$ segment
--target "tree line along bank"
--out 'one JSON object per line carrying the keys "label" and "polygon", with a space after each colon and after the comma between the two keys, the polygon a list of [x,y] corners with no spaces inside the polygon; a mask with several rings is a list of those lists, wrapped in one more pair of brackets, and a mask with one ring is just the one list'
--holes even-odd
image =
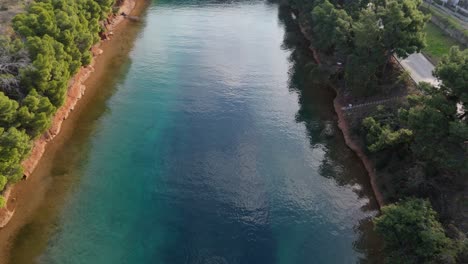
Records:
{"label": "tree line along bank", "polygon": [[[331,83],[351,101],[368,102],[375,98],[388,98],[392,96],[404,98],[396,103],[379,105],[363,116],[357,114],[353,117],[352,132],[375,165],[379,186],[388,205],[382,208],[381,215],[374,220],[375,229],[383,237],[387,263],[462,263],[466,260],[467,244],[465,235],[451,225],[454,219],[461,216],[461,222],[466,221],[459,211],[450,208],[455,199],[445,199],[456,194],[463,196],[468,179],[468,129],[466,113],[468,105],[468,51],[453,46],[449,54],[440,60],[433,73],[441,82],[440,87],[435,87],[427,83],[413,84],[409,75],[398,67],[394,56],[404,58],[413,53],[421,51],[425,46],[425,24],[431,18],[420,10],[422,0],[358,0],[354,1],[336,0],[285,0],[280,3],[290,8],[296,14],[299,24],[307,27],[304,34],[310,34],[311,44],[325,63],[314,68],[310,74],[329,74]],[[336,61],[343,65],[337,72]]]}
{"label": "tree line along bank", "polygon": [[[15,16],[12,22],[14,33],[10,36],[2,36],[0,40],[0,192],[9,184],[14,184],[23,177],[23,169],[21,163],[30,153],[33,140],[45,132],[51,124],[51,119],[59,107],[64,103],[70,78],[83,66],[90,64],[92,57],[90,50],[92,45],[99,41],[99,33],[105,30],[101,21],[108,17],[115,2],[114,0],[37,0],[29,5],[24,12]],[[0,207],[5,206],[5,199],[0,195]]]}

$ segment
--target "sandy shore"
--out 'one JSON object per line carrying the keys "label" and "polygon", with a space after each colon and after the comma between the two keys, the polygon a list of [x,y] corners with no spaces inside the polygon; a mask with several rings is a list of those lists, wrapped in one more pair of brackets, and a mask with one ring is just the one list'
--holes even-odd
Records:
{"label": "sandy shore", "polygon": [[[108,40],[102,41],[93,47],[94,58],[92,64],[81,69],[71,80],[65,104],[57,111],[50,129],[34,142],[34,146],[30,157],[23,162],[25,173],[28,179],[17,184],[13,188],[9,188],[5,193],[8,198],[7,208],[0,210],[0,229],[0,264],[8,263],[10,248],[18,231],[27,223],[29,218],[38,207],[50,185],[45,178],[46,172],[51,168],[50,164],[56,151],[65,144],[67,140],[73,132],[76,119],[85,108],[90,98],[98,92],[98,81],[102,79],[107,65],[123,50],[118,45],[128,24],[134,22],[127,20],[121,16],[116,16],[108,19],[108,26],[109,32],[113,32],[115,37]],[[121,7],[119,14],[123,12],[134,15],[139,15],[146,6],[146,0],[126,0]]]}

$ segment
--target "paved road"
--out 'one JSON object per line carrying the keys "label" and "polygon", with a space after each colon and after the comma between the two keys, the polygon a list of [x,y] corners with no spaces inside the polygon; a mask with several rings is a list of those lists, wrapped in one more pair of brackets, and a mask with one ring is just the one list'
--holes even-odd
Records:
{"label": "paved road", "polygon": [[435,67],[429,60],[427,60],[425,56],[420,53],[415,53],[403,60],[399,59],[401,64],[406,70],[410,72],[412,78],[417,82],[422,82],[422,81],[430,83],[435,86],[439,86],[439,81],[431,74]]}

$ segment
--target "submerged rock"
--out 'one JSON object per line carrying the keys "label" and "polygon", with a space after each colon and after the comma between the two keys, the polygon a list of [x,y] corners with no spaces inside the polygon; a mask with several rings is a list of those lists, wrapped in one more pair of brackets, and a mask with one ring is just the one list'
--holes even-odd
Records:
{"label": "submerged rock", "polygon": [[320,134],[321,136],[329,138],[334,136],[334,129],[333,124],[329,123],[326,123],[325,126],[326,127],[322,130]]}

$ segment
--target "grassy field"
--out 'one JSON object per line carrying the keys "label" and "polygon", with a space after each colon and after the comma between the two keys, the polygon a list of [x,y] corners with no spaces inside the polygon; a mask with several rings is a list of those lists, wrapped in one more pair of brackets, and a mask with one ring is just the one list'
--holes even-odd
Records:
{"label": "grassy field", "polygon": [[447,14],[446,14],[434,7],[429,9],[425,6],[421,6],[420,8],[424,13],[429,14],[436,17],[447,26],[457,30],[468,36],[468,29],[461,24],[459,20]]}
{"label": "grassy field", "polygon": [[422,52],[431,59],[433,63],[437,63],[443,55],[447,54],[452,46],[459,45],[459,43],[453,39],[446,35],[444,33],[441,29],[432,23],[428,22],[425,30],[426,34],[426,39],[427,47]]}

